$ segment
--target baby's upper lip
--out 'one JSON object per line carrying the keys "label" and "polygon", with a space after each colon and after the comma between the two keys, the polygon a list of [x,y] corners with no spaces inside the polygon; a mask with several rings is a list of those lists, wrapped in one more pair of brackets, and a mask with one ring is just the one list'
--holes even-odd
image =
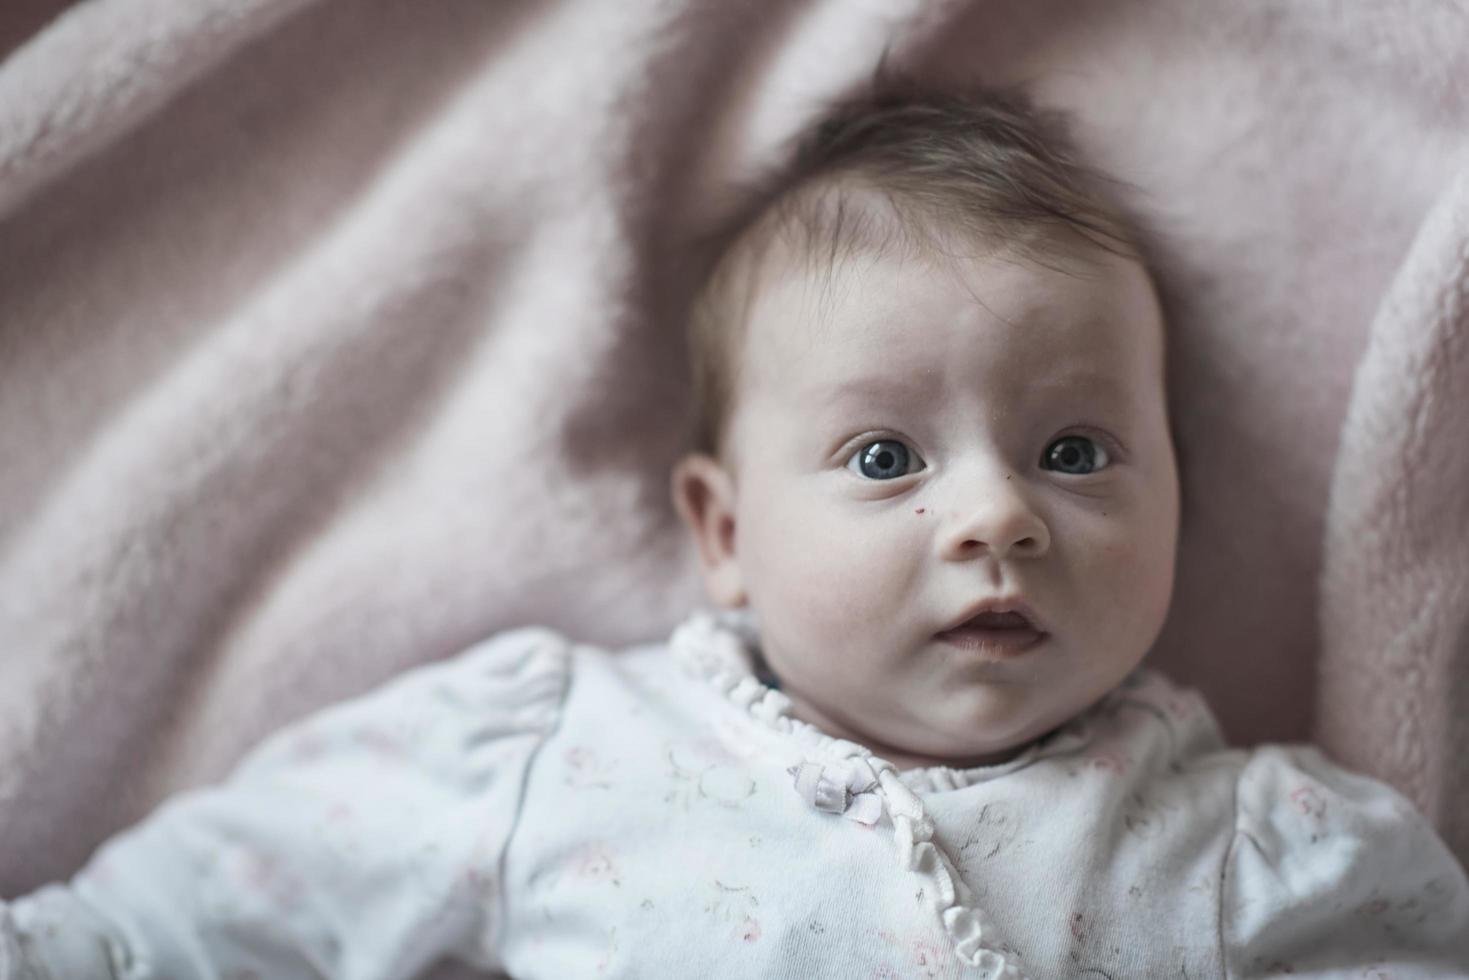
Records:
{"label": "baby's upper lip", "polygon": [[1008,596],[990,597],[974,603],[940,632],[946,632],[959,628],[975,617],[983,613],[1011,612],[1022,616],[1036,632],[1045,632],[1043,625],[1033,609],[1023,596],[1017,594]]}

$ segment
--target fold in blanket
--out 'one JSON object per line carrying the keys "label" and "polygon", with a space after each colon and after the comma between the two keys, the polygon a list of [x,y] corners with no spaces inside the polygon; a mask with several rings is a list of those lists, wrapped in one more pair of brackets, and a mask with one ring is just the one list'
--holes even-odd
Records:
{"label": "fold in blanket", "polygon": [[1469,769],[1463,752],[1469,745],[1469,447],[1469,235],[1469,172],[1461,172],[1430,214],[1379,311],[1357,375],[1335,469],[1328,511],[1321,604],[1323,647],[1317,696],[1319,737],[1348,764],[1390,778],[1423,808],[1463,856],[1469,833]]}
{"label": "fold in blanket", "polygon": [[738,191],[826,101],[863,83],[881,61],[949,86],[1026,83],[1041,102],[1071,111],[1085,151],[1130,186],[1152,231],[1170,327],[1170,391],[1184,464],[1184,539],[1174,608],[1152,662],[1207,693],[1236,740],[1307,738],[1405,789],[1469,858],[1466,660],[1465,412],[1466,105],[1463,13],[1423,0],[1349,8],[1245,0],[1186,15],[1165,2],[808,2],[498,5],[475,0],[94,0],[58,8],[42,29],[35,2],[0,11],[0,37],[17,39],[0,70],[0,692],[0,893],[13,893],[73,870],[96,842],[173,791],[214,778],[267,730],[502,627],[537,621],[609,645],[662,634],[700,598],[691,555],[666,498],[666,471],[679,449],[688,399],[680,327],[707,233],[743,206]]}

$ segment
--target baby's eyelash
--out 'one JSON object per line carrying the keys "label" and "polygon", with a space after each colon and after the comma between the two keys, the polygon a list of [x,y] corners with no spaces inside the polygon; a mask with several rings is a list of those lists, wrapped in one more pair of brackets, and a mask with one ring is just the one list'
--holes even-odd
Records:
{"label": "baby's eyelash", "polygon": [[886,441],[900,442],[916,453],[915,442],[900,434],[887,430],[872,430],[843,440],[832,455],[835,462],[842,463],[863,448],[875,442]]}
{"label": "baby's eyelash", "polygon": [[[1041,452],[1057,440],[1073,436],[1078,436],[1093,439],[1104,449],[1113,464],[1130,461],[1130,454],[1126,446],[1107,429],[1088,423],[1076,423],[1059,429],[1043,443]],[[845,467],[854,455],[874,442],[891,441],[901,443],[918,459],[924,459],[914,440],[891,430],[870,430],[860,435],[843,440],[839,447],[832,455],[832,460],[836,465]]]}
{"label": "baby's eyelash", "polygon": [[1106,450],[1114,462],[1127,460],[1129,456],[1127,449],[1120,440],[1106,430],[1096,426],[1085,424],[1079,424],[1062,429],[1050,440],[1053,441],[1070,436],[1081,436],[1095,440]]}

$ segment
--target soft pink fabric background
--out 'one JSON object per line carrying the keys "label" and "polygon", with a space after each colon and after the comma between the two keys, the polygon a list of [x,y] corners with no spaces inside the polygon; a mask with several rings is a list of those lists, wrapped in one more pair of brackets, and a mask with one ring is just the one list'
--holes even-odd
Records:
{"label": "soft pink fabric background", "polygon": [[700,597],[691,557],[665,496],[687,400],[678,327],[698,255],[685,244],[739,206],[731,191],[829,98],[866,79],[881,57],[950,83],[1028,81],[1045,101],[1074,110],[1083,144],[1118,176],[1137,185],[1162,244],[1162,283],[1172,318],[1172,394],[1185,455],[1184,539],[1176,604],[1154,662],[1205,690],[1237,740],[1317,738],[1339,759],[1393,781],[1423,806],[1462,856],[1469,855],[1469,352],[1469,183],[1469,14],[1462,5],[1416,0],[1372,4],[1025,0],[496,4],[477,0],[97,0],[73,6],[29,0],[0,9],[0,186],[0,895],[70,872],[100,839],[174,791],[218,776],[268,729],[504,626],[541,621],[607,644],[659,636]]}

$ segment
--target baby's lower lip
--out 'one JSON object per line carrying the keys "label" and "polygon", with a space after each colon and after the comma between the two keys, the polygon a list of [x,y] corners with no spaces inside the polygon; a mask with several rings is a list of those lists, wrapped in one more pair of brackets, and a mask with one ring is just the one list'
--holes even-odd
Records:
{"label": "baby's lower lip", "polygon": [[998,629],[963,626],[937,634],[938,639],[962,649],[1006,657],[1018,656],[1037,646],[1049,634],[1029,628]]}

